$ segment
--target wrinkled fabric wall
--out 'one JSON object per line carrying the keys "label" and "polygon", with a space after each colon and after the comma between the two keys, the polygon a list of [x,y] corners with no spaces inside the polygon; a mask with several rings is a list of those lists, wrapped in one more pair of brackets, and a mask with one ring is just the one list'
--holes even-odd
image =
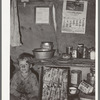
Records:
{"label": "wrinkled fabric wall", "polygon": [[[50,12],[50,24],[46,25],[43,24],[39,25],[35,24],[35,6],[37,6],[36,3],[31,3],[33,4],[26,4],[26,7],[23,6],[23,4],[19,4],[18,6],[19,14],[20,24],[21,34],[23,45],[16,47],[11,47],[11,56],[13,60],[14,61],[15,61],[19,54],[23,52],[27,52],[32,53],[32,50],[35,48],[39,48],[40,46],[41,41],[50,41],[54,42],[55,49],[57,46],[55,35],[55,32],[53,23],[52,12]],[[56,32],[58,41],[58,47],[60,52],[66,52],[66,46],[74,46],[72,47],[77,48],[78,43],[83,43],[86,47],[90,48],[89,47],[95,46],[95,3],[94,5],[95,0],[88,0],[87,17],[86,28],[86,32],[83,36],[83,34],[75,34],[61,33],[62,15],[62,10],[63,2],[61,1],[56,0],[52,0],[55,5],[56,12],[57,30]],[[42,4],[38,2],[39,6],[40,5]],[[51,10],[51,7],[50,8]]]}

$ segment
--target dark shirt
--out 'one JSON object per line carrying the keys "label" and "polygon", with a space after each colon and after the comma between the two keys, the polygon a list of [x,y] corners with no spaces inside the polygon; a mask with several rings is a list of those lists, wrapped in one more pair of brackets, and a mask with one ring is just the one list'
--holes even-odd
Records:
{"label": "dark shirt", "polygon": [[30,71],[27,77],[25,78],[23,77],[20,71],[16,72],[11,80],[10,93],[17,97],[19,97],[23,94],[27,95],[28,98],[36,97],[37,96],[38,98],[38,82],[36,77],[35,74]]}

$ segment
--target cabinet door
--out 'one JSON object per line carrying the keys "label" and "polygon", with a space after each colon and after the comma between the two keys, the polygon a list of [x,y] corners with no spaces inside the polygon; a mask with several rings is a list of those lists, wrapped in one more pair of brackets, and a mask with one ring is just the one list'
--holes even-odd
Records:
{"label": "cabinet door", "polygon": [[68,92],[69,80],[69,76],[70,68],[68,67],[56,67],[44,66],[42,67],[41,68],[40,83],[39,99],[40,100],[58,100],[62,98],[63,99],[68,99]]}

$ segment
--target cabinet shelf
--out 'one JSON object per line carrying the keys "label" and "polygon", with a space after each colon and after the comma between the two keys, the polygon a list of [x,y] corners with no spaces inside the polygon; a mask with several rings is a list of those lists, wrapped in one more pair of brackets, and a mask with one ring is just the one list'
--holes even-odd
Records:
{"label": "cabinet shelf", "polygon": [[94,60],[86,59],[60,59],[57,57],[52,57],[54,58],[41,60],[35,59],[34,58],[34,63],[37,65],[43,65],[56,66],[62,66],[75,67],[95,67],[95,61]]}

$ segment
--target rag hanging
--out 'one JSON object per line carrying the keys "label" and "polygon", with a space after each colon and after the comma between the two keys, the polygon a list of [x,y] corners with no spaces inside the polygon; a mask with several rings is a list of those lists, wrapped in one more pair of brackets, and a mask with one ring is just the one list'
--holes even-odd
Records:
{"label": "rag hanging", "polygon": [[59,54],[59,48],[58,39],[58,35],[56,31],[57,31],[57,28],[56,17],[55,7],[54,4],[52,9],[53,15],[53,19],[54,27],[55,33],[54,31],[56,41],[57,47],[57,54]]}
{"label": "rag hanging", "polygon": [[56,22],[55,10],[55,6],[53,4],[53,18],[55,31],[56,32],[57,25]]}
{"label": "rag hanging", "polygon": [[21,42],[20,37],[21,39],[20,35],[19,24],[18,18],[18,14],[17,10],[18,12],[17,7],[17,1],[15,0],[11,0],[11,7],[10,11],[11,9],[10,14],[10,19],[11,17],[10,22],[10,30],[11,28],[10,35],[10,45],[14,47],[16,46],[20,46],[21,44]]}

